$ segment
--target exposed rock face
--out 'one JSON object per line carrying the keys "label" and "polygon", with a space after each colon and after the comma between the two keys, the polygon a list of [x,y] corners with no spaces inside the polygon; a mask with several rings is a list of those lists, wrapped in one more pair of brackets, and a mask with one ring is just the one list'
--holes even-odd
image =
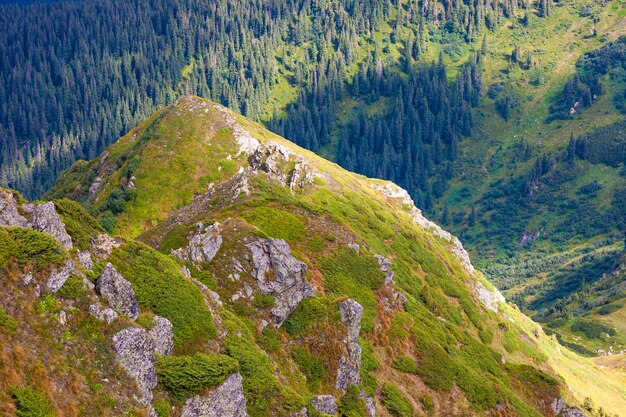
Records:
{"label": "exposed rock face", "polygon": [[91,257],[91,253],[88,251],[84,250],[82,251],[78,251],[77,254],[78,261],[81,266],[86,269],[92,271],[94,265]]}
{"label": "exposed rock face", "polygon": [[338,411],[338,407],[337,406],[335,397],[331,395],[316,395],[311,401],[314,408],[323,413],[331,415],[336,415]]}
{"label": "exposed rock face", "polygon": [[99,189],[101,184],[102,184],[102,178],[100,177],[96,177],[93,182],[90,186],[88,190],[90,198],[91,197],[93,197]]}
{"label": "exposed rock face", "polygon": [[108,301],[113,308],[133,320],[137,319],[139,312],[139,306],[130,282],[125,279],[113,266],[111,263],[108,262],[102,274],[96,283],[96,289],[99,294]]}
{"label": "exposed rock face", "polygon": [[243,390],[242,381],[242,376],[238,373],[234,373],[227,378],[218,388],[205,395],[197,396],[187,399],[186,403],[182,411],[181,417],[247,417],[246,400]]}
{"label": "exposed rock face", "polygon": [[[262,146],[258,147],[248,159],[251,168],[255,170],[260,170],[273,175],[286,185],[293,191],[297,188],[301,189],[313,182],[316,175],[307,160],[301,156],[294,153],[285,146],[277,143],[270,142]],[[291,164],[294,164],[293,169],[290,169]]]}
{"label": "exposed rock face", "polygon": [[566,406],[566,402],[564,398],[560,397],[561,398],[556,398],[552,401],[551,406],[552,410],[553,410],[555,415],[558,415]]}
{"label": "exposed rock face", "polygon": [[381,271],[385,274],[384,291],[379,292],[382,299],[386,310],[394,310],[402,309],[408,298],[401,292],[395,289],[394,284],[395,286],[394,273],[391,269],[393,264],[386,258],[377,254],[375,256],[379,263]]}
{"label": "exposed rock face", "polygon": [[295,309],[302,299],[314,295],[314,289],[305,279],[307,265],[297,259],[291,254],[289,245],[281,239],[262,239],[246,245],[251,254],[254,277],[261,292],[275,297],[275,304],[271,312],[276,327],[280,327],[283,323]]}
{"label": "exposed rock face", "polygon": [[56,293],[60,289],[70,276],[75,270],[75,266],[74,262],[70,259],[68,259],[62,268],[51,273],[48,279],[46,286],[46,292]]}
{"label": "exposed rock face", "polygon": [[28,227],[29,223],[27,219],[20,214],[18,210],[18,201],[14,194],[0,189],[0,226],[11,226]]}
{"label": "exposed rock face", "polygon": [[498,306],[498,302],[506,302],[504,297],[496,288],[493,292],[488,290],[479,280],[471,284],[472,289],[482,304],[488,309],[496,313],[499,311]]}
{"label": "exposed rock face", "polygon": [[459,259],[463,267],[472,275],[475,270],[467,253],[458,239],[440,227],[440,226],[424,217],[421,211],[415,205],[407,191],[393,183],[388,182],[383,184],[373,184],[371,185],[382,194],[393,199],[398,200],[402,204],[408,207],[409,214],[413,217],[413,221],[425,229],[430,230],[432,234],[450,242],[452,245],[451,251],[453,255]]}
{"label": "exposed rock face", "polygon": [[53,202],[48,202],[43,204],[35,206],[32,212],[31,221],[32,227],[37,230],[51,235],[66,248],[69,249],[73,247],[72,238],[67,234],[65,226],[60,217],[57,213]]}
{"label": "exposed rock face", "polygon": [[106,234],[102,234],[92,240],[91,245],[94,253],[97,257],[101,259],[108,258],[111,254],[114,249],[120,247],[122,243],[118,241],[114,238]]}
{"label": "exposed rock face", "polygon": [[348,356],[342,356],[340,359],[336,382],[337,389],[344,390],[350,386],[358,384],[360,379],[361,352],[361,348],[358,343],[363,308],[358,302],[348,299],[339,304],[339,310],[342,322],[347,325],[348,331],[345,340]]}
{"label": "exposed rock face", "polygon": [[375,404],[374,400],[363,391],[361,391],[359,395],[360,398],[364,401],[366,405],[367,415],[369,417],[376,417],[376,411]]}
{"label": "exposed rock face", "polygon": [[118,316],[118,315],[114,310],[110,308],[106,308],[103,310],[99,304],[93,304],[89,306],[89,313],[94,316],[98,320],[106,322],[108,324],[112,323]]}
{"label": "exposed rock face", "polygon": [[116,354],[116,359],[131,377],[134,378],[141,394],[140,400],[142,404],[147,405],[151,402],[153,397],[152,392],[157,383],[157,377],[155,365],[154,343],[152,339],[144,329],[134,328],[127,328],[117,333],[113,338]]}
{"label": "exposed rock face", "polygon": [[39,297],[41,294],[41,288],[39,284],[35,278],[33,277],[32,273],[29,272],[24,278],[22,283],[26,286],[33,285],[36,297]]}
{"label": "exposed rock face", "polygon": [[174,347],[173,336],[173,325],[168,319],[158,316],[154,316],[155,326],[149,331],[149,335],[153,340],[155,348],[155,353],[159,355],[172,356]]}
{"label": "exposed rock face", "polygon": [[184,261],[191,261],[197,266],[204,262],[210,262],[220,249],[223,240],[220,234],[220,225],[218,222],[206,227],[201,223],[196,224],[196,233],[190,239],[187,247],[171,251],[179,258]]}

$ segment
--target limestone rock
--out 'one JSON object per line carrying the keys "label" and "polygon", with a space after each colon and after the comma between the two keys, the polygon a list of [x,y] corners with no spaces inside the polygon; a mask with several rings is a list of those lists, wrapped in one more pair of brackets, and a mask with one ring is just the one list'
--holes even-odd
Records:
{"label": "limestone rock", "polygon": [[559,415],[559,413],[566,407],[566,403],[565,398],[561,397],[559,398],[554,398],[551,404],[551,407],[554,412],[555,415]]}
{"label": "limestone rock", "polygon": [[310,401],[314,408],[323,413],[331,415],[336,415],[338,411],[338,408],[335,397],[331,395],[317,395]]}
{"label": "limestone rock", "polygon": [[272,175],[287,186],[293,191],[297,188],[301,189],[313,182],[318,173],[313,170],[307,160],[301,156],[294,153],[287,147],[279,143],[269,142],[257,148],[248,159],[250,167],[254,170],[260,170]]}
{"label": "limestone rock", "polygon": [[499,311],[498,306],[499,301],[503,303],[506,301],[503,295],[496,289],[493,291],[489,291],[479,280],[471,284],[472,289],[482,304],[488,309],[496,313]]}
{"label": "limestone rock", "polygon": [[101,234],[93,239],[91,243],[92,248],[93,252],[98,258],[103,259],[108,258],[111,254],[114,249],[120,247],[122,244],[122,242],[118,241],[114,238],[106,234]]}
{"label": "limestone rock", "polygon": [[458,239],[435,223],[427,219],[415,205],[407,191],[395,184],[390,182],[385,182],[384,184],[374,183],[371,185],[382,194],[397,201],[404,206],[408,207],[408,212],[413,218],[413,222],[430,231],[434,235],[446,240],[452,244],[451,253],[460,260],[462,266],[472,275],[475,271],[468,254]]}
{"label": "limestone rock", "polygon": [[127,328],[117,333],[113,338],[116,354],[116,359],[130,376],[134,379],[141,394],[140,402],[145,405],[149,405],[153,397],[152,390],[157,386],[157,377],[155,363],[156,360],[154,352],[155,347],[152,339],[144,329],[134,328]]}
{"label": "limestone rock", "polygon": [[54,204],[55,203],[49,202],[35,206],[32,213],[31,220],[32,227],[38,231],[47,233],[51,235],[66,248],[69,249],[73,247],[72,239],[68,234],[66,230],[65,225],[56,211]]}
{"label": "limestone rock", "polygon": [[153,340],[155,348],[155,353],[159,355],[170,356],[173,354],[174,345],[173,338],[173,325],[168,319],[155,315],[154,318],[155,324],[149,332],[150,336]]}
{"label": "limestone rock", "polygon": [[81,251],[80,249],[77,253],[77,255],[78,261],[81,266],[82,267],[90,271],[92,271],[94,266],[91,256],[90,252],[86,250]]}
{"label": "limestone rock", "polygon": [[247,417],[246,399],[244,395],[242,383],[242,376],[238,373],[234,373],[229,376],[219,387],[207,394],[195,396],[191,398],[187,399],[186,403],[182,410],[181,417]]}
{"label": "limestone rock", "polygon": [[88,190],[90,198],[91,197],[93,197],[99,189],[102,182],[103,181],[101,177],[96,177],[93,182],[90,186]]}
{"label": "limestone rock", "polygon": [[113,266],[111,263],[107,263],[102,274],[96,283],[96,289],[99,294],[108,301],[113,308],[133,320],[137,319],[139,312],[139,306],[134,292],[131,283],[124,278]]}
{"label": "limestone rock", "polygon": [[360,391],[359,397],[365,402],[367,413],[367,417],[376,417],[376,412],[375,403],[373,399],[363,391]]}
{"label": "limestone rock", "polygon": [[379,293],[383,301],[385,310],[398,310],[402,308],[407,299],[406,295],[395,289],[394,272],[391,271],[392,265],[391,261],[384,257],[378,254],[374,255],[379,263],[381,271],[385,274],[384,289]]}
{"label": "limestone rock", "polygon": [[314,295],[314,290],[305,277],[307,270],[307,266],[292,255],[289,246],[283,239],[262,239],[246,245],[251,252],[253,275],[261,292],[275,297],[275,304],[271,311],[272,318],[277,328],[283,323],[295,309],[302,299]]}
{"label": "limestone rock", "polygon": [[98,320],[106,322],[108,324],[112,323],[118,316],[118,315],[113,309],[109,308],[102,310],[99,304],[90,305],[88,310],[90,314],[94,316]]}
{"label": "limestone rock", "polygon": [[349,243],[348,246],[349,247],[354,250],[358,255],[360,251],[360,245],[356,243]]}
{"label": "limestone rock", "polygon": [[20,214],[18,210],[18,203],[17,199],[13,193],[0,189],[0,226],[11,226],[28,227],[29,223],[27,219]]}
{"label": "limestone rock", "polygon": [[363,308],[358,302],[348,299],[339,304],[339,310],[342,322],[347,325],[348,331],[345,340],[348,357],[344,356],[340,356],[339,366],[337,374],[336,385],[337,389],[344,390],[350,386],[358,384],[360,379],[361,352],[361,348],[358,343]]}
{"label": "limestone rock", "polygon": [[377,254],[375,256],[379,263],[381,271],[385,274],[385,283],[390,284],[395,284],[395,282],[393,278],[395,273],[391,271],[392,265],[391,261],[381,255]]}
{"label": "limestone rock", "polygon": [[75,270],[75,264],[71,259],[67,259],[63,267],[52,272],[49,277],[46,286],[46,291],[52,293],[56,293],[60,289],[70,276]]}
{"label": "limestone rock", "polygon": [[196,224],[196,232],[190,239],[187,248],[182,248],[172,251],[178,258],[184,261],[191,261],[197,266],[205,262],[210,262],[220,249],[223,240],[220,234],[220,225],[218,222],[206,227],[201,223]]}

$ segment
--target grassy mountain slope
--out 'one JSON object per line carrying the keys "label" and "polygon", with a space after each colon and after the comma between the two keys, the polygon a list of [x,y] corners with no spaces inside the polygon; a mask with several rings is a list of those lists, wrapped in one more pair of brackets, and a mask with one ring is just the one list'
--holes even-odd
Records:
{"label": "grassy mountain slope", "polygon": [[[209,301],[211,288],[221,297],[222,307],[212,306],[216,330],[196,331],[175,346],[175,357],[199,353],[223,353],[238,361],[250,415],[288,415],[305,405],[311,410],[310,398],[317,394],[334,394],[340,401],[341,415],[364,415],[363,405],[351,389],[346,396],[335,385],[339,353],[345,349],[337,305],[349,297],[363,306],[359,343],[362,350],[359,389],[375,399],[378,415],[483,415],[494,413],[523,416],[552,415],[550,403],[563,394],[573,406],[589,397],[613,414],[626,407],[623,376],[614,370],[600,370],[596,364],[565,349],[515,308],[499,302],[497,313],[486,308],[477,298],[476,284],[491,288],[478,271],[473,273],[455,243],[442,232],[417,225],[425,220],[400,190],[391,184],[352,174],[214,103],[188,96],[140,125],[91,162],[79,162],[63,175],[47,198],[68,197],[80,202],[109,230],[129,240],[108,258],[143,295],[142,282],[162,268],[187,266],[191,275],[187,282],[204,283],[199,287]],[[250,272],[249,244],[269,237],[284,239],[293,255],[307,265],[306,279],[316,289],[316,296],[304,299],[280,328],[268,325],[277,298],[260,293]],[[224,240],[211,262],[182,261],[170,251],[186,247],[197,233],[198,222],[215,226]],[[162,379],[154,395],[176,406],[173,416],[180,411],[180,395]],[[389,258],[395,284],[386,282],[374,254]],[[171,303],[159,315],[169,314],[176,335],[178,307]],[[171,281],[184,276],[172,268]],[[144,302],[153,312],[159,305]]]}

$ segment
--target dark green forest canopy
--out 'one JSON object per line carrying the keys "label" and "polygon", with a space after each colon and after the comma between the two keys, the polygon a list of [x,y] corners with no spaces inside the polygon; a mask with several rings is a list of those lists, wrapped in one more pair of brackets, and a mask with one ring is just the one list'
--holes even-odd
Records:
{"label": "dark green forest canopy", "polygon": [[321,74],[330,74],[329,82],[342,84],[348,77],[348,69],[359,60],[359,49],[365,43],[374,43],[374,35],[383,23],[393,27],[392,40],[418,59],[420,42],[424,37],[424,31],[435,28],[469,42],[477,39],[483,27],[496,28],[502,19],[511,16],[526,3],[521,0],[478,1],[444,0],[440,9],[437,2],[373,0],[345,0],[329,2],[318,0],[233,1],[165,0],[152,1],[86,0],[78,2],[14,2],[0,5],[0,172],[0,184],[21,190],[26,196],[38,196],[50,188],[61,171],[79,159],[91,159],[116,139],[157,109],[186,93],[194,93],[220,102],[252,118],[260,117],[281,73],[290,85],[303,89],[326,88],[319,80]]}

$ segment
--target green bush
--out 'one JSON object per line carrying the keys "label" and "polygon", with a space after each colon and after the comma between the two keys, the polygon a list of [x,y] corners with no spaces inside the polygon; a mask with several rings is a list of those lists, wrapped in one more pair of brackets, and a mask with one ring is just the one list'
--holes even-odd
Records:
{"label": "green bush", "polygon": [[283,327],[289,334],[293,336],[301,334],[306,330],[309,325],[325,317],[329,307],[317,298],[304,298],[294,311],[284,323]]}
{"label": "green bush", "polygon": [[423,409],[429,414],[433,412],[434,410],[434,401],[432,397],[427,394],[422,397],[421,402]]}
{"label": "green bush", "polygon": [[385,383],[382,388],[382,402],[389,412],[389,413],[395,417],[412,417],[412,409],[410,403],[396,387],[389,383]]}
{"label": "green bush", "polygon": [[267,352],[273,353],[277,353],[280,349],[281,343],[276,331],[268,327],[264,328],[258,341],[259,345]]}
{"label": "green bush", "polygon": [[275,297],[271,295],[265,294],[259,291],[255,293],[254,298],[252,302],[253,305],[258,308],[270,308],[274,306],[275,302]]}
{"label": "green bush", "polygon": [[198,338],[215,338],[216,330],[211,318],[211,313],[204,301],[201,291],[183,276],[174,260],[145,245],[138,242],[129,242],[114,250],[109,260],[124,277],[131,282],[134,291],[141,308],[151,310],[156,314],[166,318],[173,323],[174,343],[179,346]]}
{"label": "green bush", "polygon": [[30,387],[24,387],[22,388],[17,388],[12,390],[11,394],[16,406],[16,417],[54,417],[55,414],[48,398],[44,393],[37,389]]}
{"label": "green bush", "polygon": [[196,395],[208,388],[215,387],[224,381],[228,375],[239,370],[239,366],[236,360],[225,355],[220,355],[196,354],[192,356],[162,356],[157,358],[157,370],[158,380],[161,385],[168,390],[174,399],[181,401],[191,396]]}
{"label": "green bush", "polygon": [[32,264],[36,272],[42,271],[51,265],[61,265],[65,258],[67,252],[50,234],[39,232],[29,228],[11,227],[0,227],[0,268],[6,268],[10,259],[15,258],[21,268],[27,264]]}
{"label": "green bush", "polygon": [[262,231],[269,237],[282,239],[288,242],[293,243],[298,241],[304,238],[306,230],[303,220],[299,217],[287,211],[269,207],[259,207],[242,213],[242,217],[251,224],[255,226]]}
{"label": "green bush", "polygon": [[339,415],[342,417],[359,417],[368,415],[365,403],[360,397],[358,386],[353,385],[348,388],[346,393],[339,403],[338,405]]}
{"label": "green bush", "polygon": [[438,345],[433,343],[429,343],[424,346],[420,346],[421,354],[417,370],[417,374],[421,376],[426,385],[434,389],[447,391],[451,390],[454,384],[456,375],[456,366],[452,359],[445,350]]}
{"label": "green bush", "polygon": [[603,315],[608,315],[616,311],[620,310],[623,306],[616,304],[608,304],[603,306],[598,310],[598,314]]}
{"label": "green bush", "polygon": [[579,331],[583,333],[587,338],[592,339],[602,339],[606,333],[610,336],[614,336],[616,333],[615,329],[601,323],[592,320],[586,319],[578,319],[571,327],[572,331]]}
{"label": "green bush", "polygon": [[153,403],[153,407],[158,417],[169,417],[171,413],[171,407],[169,403],[164,400],[160,400]]}
{"label": "green bush", "polygon": [[416,374],[417,372],[417,363],[415,359],[409,356],[404,355],[400,355],[394,360],[392,365],[394,369],[398,370],[402,372]]}
{"label": "green bush", "polygon": [[292,357],[297,364],[301,372],[306,376],[308,384],[312,391],[317,391],[326,372],[326,370],[323,361],[313,356],[305,349],[301,347],[297,347],[292,353]]}
{"label": "green bush", "polygon": [[86,289],[83,282],[83,279],[75,275],[71,275],[59,290],[57,294],[63,298],[70,299],[77,299],[86,294]]}
{"label": "green bush", "polygon": [[12,333],[16,332],[17,328],[17,321],[12,317],[5,313],[3,309],[0,306],[0,328],[4,328],[8,330],[8,331]]}
{"label": "green bush", "polygon": [[378,368],[379,364],[372,347],[370,343],[363,339],[359,339],[359,343],[362,349],[360,374],[362,381],[362,386],[365,392],[372,396],[376,390],[377,386],[377,381],[373,374]]}
{"label": "green bush", "polygon": [[70,235],[75,246],[80,249],[89,249],[92,238],[93,238],[104,232],[103,228],[97,220],[87,213],[83,207],[77,202],[67,199],[55,200],[54,204],[57,212],[65,224],[67,233]]}

